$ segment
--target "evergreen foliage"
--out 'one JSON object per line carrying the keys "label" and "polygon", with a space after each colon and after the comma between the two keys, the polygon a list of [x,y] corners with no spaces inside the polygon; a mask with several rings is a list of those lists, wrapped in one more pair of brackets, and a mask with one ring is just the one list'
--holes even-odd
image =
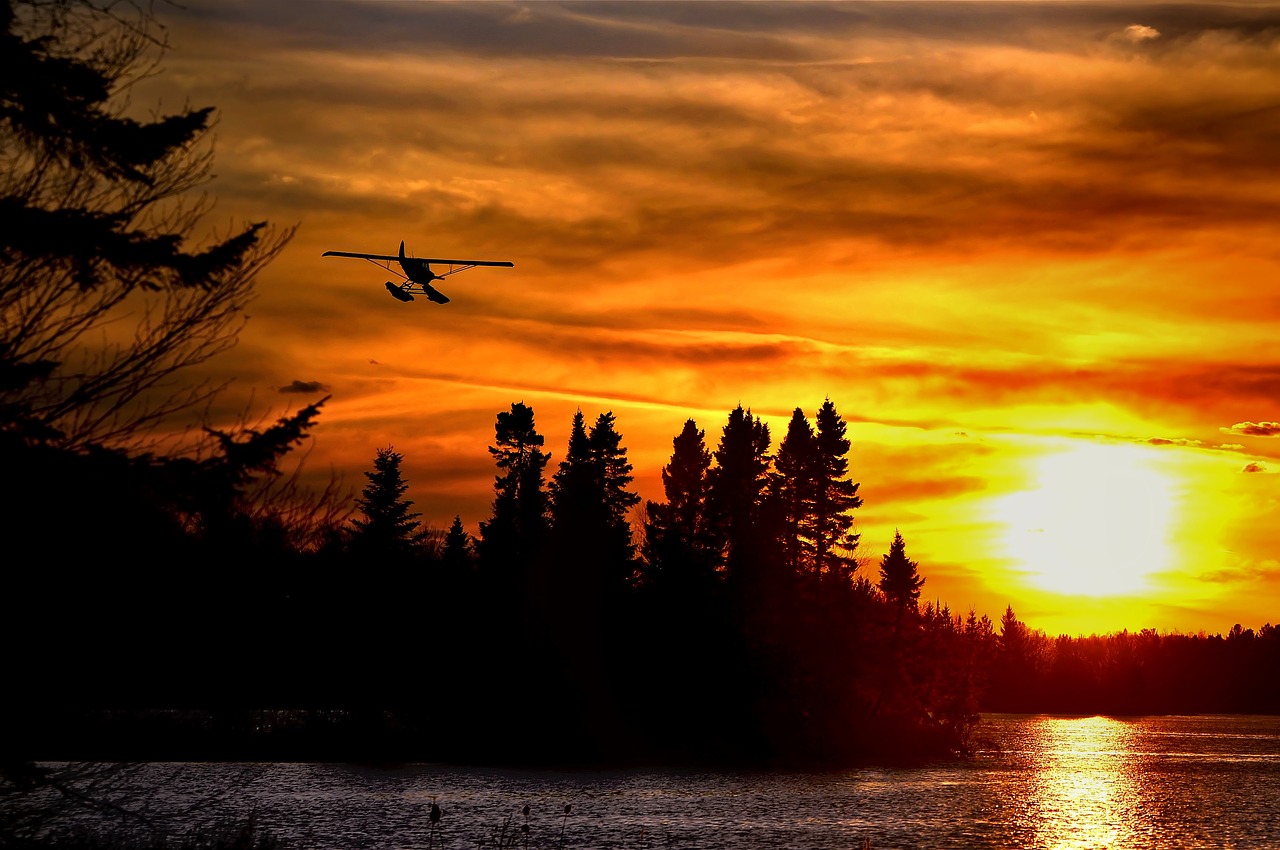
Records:
{"label": "evergreen foliage", "polygon": [[363,516],[352,518],[352,550],[363,558],[380,557],[397,558],[409,554],[422,538],[418,520],[421,514],[411,510],[413,502],[403,497],[410,486],[401,474],[402,454],[389,446],[377,449],[373,470],[364,472],[368,483],[354,503]]}
{"label": "evergreen foliage", "polygon": [[828,577],[839,586],[847,584],[856,568],[854,554],[861,536],[853,531],[854,519],[851,512],[863,504],[857,492],[860,485],[848,480],[848,453],[852,443],[846,438],[846,426],[831,400],[827,397],[816,415],[817,431],[815,439],[816,460],[814,478],[815,488],[813,516],[816,571],[819,578]]}
{"label": "evergreen foliage", "polygon": [[[222,388],[220,384],[176,382],[176,375],[234,345],[257,273],[284,248],[295,229],[276,231],[259,221],[221,239],[202,237],[197,229],[210,204],[193,192],[211,179],[213,109],[189,109],[143,121],[128,116],[130,89],[158,63],[166,48],[154,19],[146,8],[72,0],[55,3],[13,0],[0,5],[0,216],[0,413],[0,439],[77,451],[96,446],[145,451],[155,431],[182,414],[194,414]],[[118,331],[132,327],[132,338]]]}
{"label": "evergreen foliage", "polygon": [[515,402],[508,411],[497,414],[495,426],[495,444],[488,449],[499,471],[495,479],[491,518],[480,525],[480,553],[484,569],[495,574],[509,573],[517,577],[527,571],[539,552],[547,534],[549,505],[545,480],[545,469],[551,457],[543,452],[544,437],[536,431],[533,408],[521,402]]}
{"label": "evergreen foliage", "polygon": [[460,515],[455,515],[445,538],[442,554],[442,559],[447,567],[456,572],[461,571],[469,565],[473,557],[473,538],[465,530]]}
{"label": "evergreen foliage", "polygon": [[686,420],[679,435],[673,439],[673,452],[669,462],[660,472],[666,502],[647,502],[644,526],[643,567],[646,582],[667,592],[678,593],[687,588],[710,588],[718,570],[719,556],[707,504],[708,478],[712,456],[705,443],[705,434],[691,417]]}
{"label": "evergreen foliage", "polygon": [[916,611],[921,588],[925,580],[918,572],[918,563],[908,558],[905,552],[905,542],[900,532],[896,531],[888,552],[882,557],[880,565],[880,589],[891,605],[900,610]]}
{"label": "evergreen foliage", "polygon": [[771,483],[781,538],[780,543],[786,570],[794,576],[810,575],[816,578],[819,572],[816,542],[818,531],[815,512],[819,484],[817,479],[818,467],[817,444],[813,429],[801,408],[796,406],[783,440],[779,447],[775,464],[776,469]]}
{"label": "evergreen foliage", "polygon": [[730,412],[713,457],[715,464],[708,475],[708,506],[713,528],[720,541],[727,579],[744,591],[753,584],[758,586],[763,580],[762,518],[760,512],[765,498],[771,459],[769,455],[771,440],[767,424],[739,404]]}

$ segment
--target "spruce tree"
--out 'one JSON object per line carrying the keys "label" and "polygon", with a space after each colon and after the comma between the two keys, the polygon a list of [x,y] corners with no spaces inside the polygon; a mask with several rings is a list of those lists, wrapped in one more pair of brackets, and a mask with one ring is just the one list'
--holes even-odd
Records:
{"label": "spruce tree", "polygon": [[673,451],[669,463],[660,471],[666,502],[649,501],[646,505],[644,548],[647,581],[675,588],[691,586],[708,587],[713,579],[717,560],[706,503],[711,454],[705,444],[705,433],[690,417],[673,441]]}
{"label": "spruce tree", "polygon": [[713,454],[715,465],[709,472],[708,498],[709,506],[722,547],[730,578],[748,579],[742,572],[754,572],[759,558],[757,528],[771,460],[768,453],[771,441],[768,426],[740,404],[730,412],[717,447]]}
{"label": "spruce tree", "polygon": [[410,553],[420,538],[418,517],[422,515],[411,510],[413,501],[403,498],[409,483],[402,477],[401,468],[403,456],[389,446],[377,450],[373,470],[364,472],[368,483],[355,503],[363,518],[352,518],[352,550],[360,556],[404,557]]}
{"label": "spruce tree", "polygon": [[640,501],[640,496],[629,489],[633,479],[633,466],[627,458],[627,450],[622,444],[622,434],[616,430],[616,418],[611,410],[599,414],[589,433],[590,452],[597,471],[600,498],[605,510],[612,558],[616,560],[621,579],[630,581],[634,568],[634,549],[628,512]]}
{"label": "spruce tree", "polygon": [[585,425],[585,417],[579,408],[573,419],[567,451],[552,481],[552,523],[556,533],[557,551],[578,551],[577,563],[595,563],[598,574],[583,578],[588,584],[596,584],[613,594],[629,584],[636,569],[628,512],[641,498],[629,490],[632,468],[616,428],[613,412],[601,413],[588,431]]}
{"label": "spruce tree", "polygon": [[857,565],[854,554],[861,536],[853,530],[854,518],[851,512],[864,502],[857,492],[860,484],[848,480],[848,454],[851,444],[846,437],[846,425],[829,398],[824,401],[816,416],[817,431],[815,439],[814,505],[813,512],[815,560],[818,577],[832,579],[840,589],[849,585]]}
{"label": "spruce tree", "polygon": [[527,570],[545,542],[548,520],[548,503],[544,474],[550,456],[543,452],[544,437],[536,431],[533,408],[521,402],[511,404],[510,410],[497,414],[495,426],[495,445],[488,448],[499,470],[494,483],[495,494],[490,520],[481,523],[480,553],[483,566],[492,574]]}
{"label": "spruce tree", "polygon": [[879,586],[887,601],[898,611],[916,611],[921,588],[925,580],[918,572],[918,563],[908,558],[905,553],[905,542],[900,532],[895,529],[895,536],[889,550],[881,559]]}
{"label": "spruce tree", "polygon": [[562,537],[573,536],[580,537],[589,533],[594,526],[603,524],[604,518],[600,514],[604,506],[598,483],[598,477],[583,413],[579,408],[573,417],[565,455],[552,479],[550,487],[552,525]]}
{"label": "spruce tree", "polygon": [[775,463],[775,473],[772,479],[773,503],[779,513],[777,519],[781,536],[780,543],[787,571],[792,577],[807,572],[816,573],[814,538],[817,530],[814,515],[818,484],[815,478],[818,460],[816,439],[812,428],[801,408],[795,407],[784,440],[780,443]]}
{"label": "spruce tree", "polygon": [[[129,118],[131,89],[153,71],[167,47],[148,4],[12,1],[0,4],[0,423],[0,438],[79,451],[107,446],[141,452],[152,447],[152,434],[182,416],[190,426],[223,385],[211,383],[177,383],[173,377],[234,345],[257,274],[292,238],[293,228],[277,233],[262,222],[251,223],[223,238],[207,238],[198,229],[212,202],[195,192],[211,179],[213,108],[187,109],[145,120]],[[196,441],[208,434],[192,429]]]}
{"label": "spruce tree", "polygon": [[444,540],[442,559],[446,567],[455,572],[460,571],[470,563],[473,543],[471,536],[464,529],[460,516],[456,514]]}

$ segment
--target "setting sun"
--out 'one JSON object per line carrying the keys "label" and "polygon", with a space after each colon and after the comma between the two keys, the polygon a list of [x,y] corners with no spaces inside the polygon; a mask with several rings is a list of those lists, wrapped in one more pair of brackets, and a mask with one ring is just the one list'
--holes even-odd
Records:
{"label": "setting sun", "polygon": [[1066,595],[1099,597],[1130,595],[1149,590],[1149,577],[1170,567],[1175,557],[1171,539],[1177,505],[1175,480],[1156,466],[1151,451],[1138,446],[1110,445],[1077,441],[1073,446],[1048,454],[1038,461],[1025,489],[1000,498],[993,504],[993,516],[1005,526],[1002,542],[1006,555],[1034,587]]}

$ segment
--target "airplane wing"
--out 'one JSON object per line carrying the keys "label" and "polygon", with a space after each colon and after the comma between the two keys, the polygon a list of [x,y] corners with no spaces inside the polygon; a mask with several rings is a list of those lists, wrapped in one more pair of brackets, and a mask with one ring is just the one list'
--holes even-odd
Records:
{"label": "airplane wing", "polygon": [[400,258],[394,255],[386,255],[339,251],[325,251],[321,256],[334,256],[398,262]]}
{"label": "airplane wing", "polygon": [[428,258],[410,258],[417,259],[421,262],[432,264],[441,264],[496,267],[513,267],[515,263],[508,261],[493,261],[471,260]]}
{"label": "airplane wing", "polygon": [[[514,263],[509,261],[494,261],[455,259],[405,257],[418,263],[497,267],[514,267]],[[399,262],[402,258],[395,255],[387,255],[338,251],[326,251],[321,256],[334,256],[384,261]]]}

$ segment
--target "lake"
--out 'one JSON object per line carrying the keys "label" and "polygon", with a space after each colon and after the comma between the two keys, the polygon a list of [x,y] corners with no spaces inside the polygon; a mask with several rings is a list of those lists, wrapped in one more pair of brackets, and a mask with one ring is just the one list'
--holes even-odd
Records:
{"label": "lake", "polygon": [[[133,780],[146,787],[151,809],[203,821],[255,811],[261,826],[297,850],[434,850],[493,847],[606,849],[611,848],[863,848],[1015,848],[1280,848],[1280,717],[1204,716],[1127,718],[984,715],[981,748],[971,759],[906,768],[863,768],[833,772],[567,771],[504,770],[427,764],[382,768],[343,764],[156,764],[143,766]],[[443,809],[437,825],[427,816],[433,800]]]}

